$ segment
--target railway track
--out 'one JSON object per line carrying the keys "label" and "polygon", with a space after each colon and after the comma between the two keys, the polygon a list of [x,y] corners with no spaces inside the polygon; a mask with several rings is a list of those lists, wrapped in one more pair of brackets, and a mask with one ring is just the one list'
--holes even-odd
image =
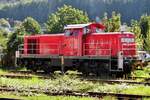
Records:
{"label": "railway track", "polygon": [[39,72],[25,71],[9,71],[9,73],[7,74],[0,74],[0,77],[15,78],[25,78],[23,79],[33,78],[33,77],[46,79],[50,78],[50,75],[44,74],[43,72]]}
{"label": "railway track", "polygon": [[18,74],[14,74],[10,73],[12,74],[1,74],[0,77],[13,78],[27,79],[32,78],[37,78],[46,79],[50,79],[52,77],[48,76],[44,76],[32,75],[28,75]]}
{"label": "railway track", "polygon": [[[102,79],[81,79],[81,81],[88,81],[96,83],[98,82],[99,83],[116,84],[120,84],[123,83],[130,84],[134,84],[141,85],[150,86],[150,82],[139,82],[132,80],[116,80]],[[50,79],[52,77],[48,76],[33,76],[29,75],[31,76],[27,75],[22,75],[8,74],[9,75],[6,74],[4,75],[0,75],[0,77],[15,78],[25,79],[34,78],[46,79]]]}
{"label": "railway track", "polygon": [[95,80],[97,79],[89,79],[85,81],[98,82],[103,83],[114,84],[114,83],[118,84],[123,83],[132,84],[145,85],[150,86],[150,82],[139,82],[131,80],[113,80],[101,79]]}
{"label": "railway track", "polygon": [[0,100],[20,100],[22,99],[18,99],[10,98],[0,98]]}
{"label": "railway track", "polygon": [[87,92],[83,93],[78,91],[68,91],[58,92],[54,92],[42,91],[38,92],[36,89],[24,90],[18,90],[10,87],[2,86],[0,87],[0,91],[5,92],[16,92],[16,91],[20,93],[25,92],[30,92],[39,93],[43,93],[50,96],[80,96],[84,97],[82,96],[92,97],[103,98],[105,96],[111,96],[115,97],[119,100],[121,99],[122,100],[122,99],[125,100],[142,100],[142,98],[150,98],[150,96],[148,95],[141,95],[129,94],[115,93],[111,93],[107,92],[109,93],[94,92]]}
{"label": "railway track", "polygon": [[44,76],[46,77],[42,76],[38,76],[26,75],[20,75],[10,74],[6,74],[4,75],[0,75],[0,77],[13,78],[28,79],[31,78],[41,78],[45,79],[49,77]]}
{"label": "railway track", "polygon": [[25,74],[39,74],[37,75],[41,74],[41,75],[45,73],[41,71],[35,72],[27,70],[28,71],[19,71],[13,70],[8,72],[12,73]]}
{"label": "railway track", "polygon": [[[91,92],[82,93],[78,91],[66,91],[57,93],[53,93],[45,91],[41,91],[40,93],[44,93],[44,94],[56,96],[60,95],[71,96],[84,96],[97,97],[101,98],[105,96],[113,96],[117,98],[119,100],[123,98],[123,100],[142,100],[142,98],[150,98],[150,96],[144,95],[140,95],[124,94],[108,93]],[[94,82],[106,83],[111,84],[115,84],[113,83],[120,84],[120,83],[135,84],[146,85],[150,86],[150,83],[148,82],[138,82],[131,80],[115,80],[99,79],[80,79],[83,80]],[[28,71],[27,72],[25,71],[21,71],[15,72],[15,71],[12,73],[17,73],[16,75],[14,74],[11,75],[11,74],[0,75],[0,77],[15,78],[31,78],[36,77],[46,79],[51,77],[48,76],[33,76],[28,74],[32,74]],[[4,86],[1,86],[0,89],[0,91],[12,92],[16,91],[21,92],[32,92],[37,93],[39,92],[35,89],[31,89],[27,91],[23,90],[16,90],[16,89]],[[34,72],[33,74],[35,74]]]}
{"label": "railway track", "polygon": [[[6,74],[0,75],[0,77],[15,78],[21,78],[22,80],[22,78],[26,79],[33,78],[48,79],[53,78],[49,75],[45,75],[44,73],[40,72],[34,73],[36,72],[26,71],[11,71],[10,74]],[[146,81],[149,80],[150,80],[150,78],[144,78],[145,81],[143,82],[138,82],[134,80],[122,80],[118,79],[120,80],[112,79],[114,80],[110,79],[100,79],[86,78],[81,78],[81,80],[93,82],[97,83],[96,82],[102,83],[115,84],[115,83],[118,84],[123,83],[132,84],[145,85],[150,86],[150,82]],[[141,79],[144,77],[140,77]]]}

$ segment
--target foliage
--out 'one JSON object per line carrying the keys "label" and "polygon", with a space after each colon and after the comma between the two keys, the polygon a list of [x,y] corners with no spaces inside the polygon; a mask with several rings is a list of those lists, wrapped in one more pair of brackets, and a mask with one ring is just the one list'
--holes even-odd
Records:
{"label": "foliage", "polygon": [[9,29],[10,25],[9,22],[3,18],[1,18],[0,21],[0,26],[3,27],[8,27]]}
{"label": "foliage", "polygon": [[147,50],[150,54],[150,32],[146,35],[145,44],[145,50]]}
{"label": "foliage", "polygon": [[124,90],[121,92],[124,93],[130,94],[141,95],[141,94],[144,95],[150,95],[150,90],[149,92],[150,88],[149,86],[136,86],[136,85],[132,87]]}
{"label": "foliage", "polygon": [[150,51],[150,44],[149,46],[150,42],[150,16],[146,15],[145,15],[141,16],[141,17],[139,21],[133,20],[131,20],[131,27],[130,31],[134,33],[135,33],[136,42],[138,45],[138,49],[143,50]]}
{"label": "foliage", "polygon": [[134,33],[135,35],[135,41],[137,44],[139,50],[142,50],[143,48],[143,35],[141,33],[140,23],[139,22],[135,20],[131,20],[131,27],[130,31]]}
{"label": "foliage", "polygon": [[36,19],[41,23],[45,22],[47,20],[49,12],[50,13],[51,13],[55,12],[57,8],[63,6],[64,4],[71,5],[76,8],[78,8],[87,12],[91,19],[94,19],[96,15],[97,16],[100,16],[104,14],[104,12],[108,12],[108,15],[110,15],[112,11],[120,12],[122,16],[122,21],[127,22],[129,23],[131,19],[139,19],[142,14],[145,13],[149,13],[150,11],[149,7],[150,3],[150,1],[148,0],[88,0],[84,1],[78,0],[18,0],[20,1],[18,2],[12,2],[0,3],[0,18],[11,18],[15,19],[22,20],[28,16],[30,16]]}
{"label": "foliage", "polygon": [[59,8],[58,7],[58,11],[50,15],[48,21],[46,23],[47,30],[48,32],[52,32],[56,33],[59,32],[63,32],[63,29],[65,25],[70,24],[80,24],[87,23],[89,21],[89,17],[88,19],[87,14],[82,11],[78,9],[76,9],[71,6],[64,5],[63,7]]}
{"label": "foliage", "polygon": [[41,29],[39,24],[36,20],[31,17],[27,17],[23,22],[22,25],[27,33],[28,34],[37,34],[41,33]]}
{"label": "foliage", "polygon": [[149,46],[150,48],[149,44],[150,44],[149,38],[150,32],[150,16],[144,15],[142,17],[141,15],[140,24],[141,29],[141,33],[143,36],[143,44],[144,42],[143,48],[146,50],[150,50]]}
{"label": "foliage", "polygon": [[52,5],[54,6],[54,4],[48,3],[48,1],[46,0],[21,0],[13,3],[12,2],[8,3],[9,2],[5,3],[3,3],[1,4],[0,2],[0,18],[10,18],[12,21],[12,17],[15,21],[16,19],[19,20],[23,20],[27,17],[30,16],[38,20],[38,22],[42,23],[46,21],[48,17],[48,14],[54,11],[54,7],[52,7]]}
{"label": "foliage", "polygon": [[149,78],[150,77],[149,72],[150,74],[150,67],[146,67],[142,70],[135,70],[132,74],[133,77],[142,77]]}
{"label": "foliage", "polygon": [[22,42],[22,37],[19,37],[19,34],[23,33],[21,29],[19,28],[12,34],[11,34],[7,43],[7,52],[10,53],[14,53],[18,48],[19,44],[23,43]]}
{"label": "foliage", "polygon": [[20,27],[16,28],[15,32],[9,35],[8,40],[6,45],[7,51],[6,49],[6,54],[3,59],[4,61],[4,65],[7,66],[14,66],[15,62],[14,60],[15,58],[15,53],[18,49],[18,47],[22,42],[23,44],[23,37],[22,37],[25,33],[24,27],[23,29],[20,25]]}
{"label": "foliage", "polygon": [[37,34],[41,33],[41,29],[39,23],[37,21],[30,17],[28,17],[22,22],[24,23],[18,22],[20,23],[16,24],[14,28],[15,30],[13,33],[8,36],[8,39],[6,43],[6,47],[7,49],[6,54],[4,58],[5,63],[3,64],[6,66],[14,66],[15,62],[14,61],[15,57],[15,53],[18,49],[19,46],[21,46],[19,45],[23,43],[23,39],[24,35],[29,34]]}
{"label": "foliage", "polygon": [[7,39],[8,41],[8,35],[10,34],[9,27],[10,29],[10,25],[8,21],[3,18],[1,18],[0,21],[0,47],[1,45],[3,49],[6,49]]}
{"label": "foliage", "polygon": [[104,31],[109,32],[115,32],[120,31],[121,21],[121,15],[116,13],[117,12],[112,12],[112,17],[110,18],[107,17],[107,13],[104,14],[103,22],[106,27],[106,30]]}
{"label": "foliage", "polygon": [[8,38],[4,36],[3,30],[0,30],[0,46],[2,47],[2,51],[3,53],[6,48],[6,46]]}

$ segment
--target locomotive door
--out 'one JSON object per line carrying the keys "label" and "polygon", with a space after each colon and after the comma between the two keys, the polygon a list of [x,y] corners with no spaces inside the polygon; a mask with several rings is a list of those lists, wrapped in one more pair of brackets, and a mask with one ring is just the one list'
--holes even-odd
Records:
{"label": "locomotive door", "polygon": [[81,54],[81,49],[82,51],[81,47],[82,47],[81,43],[82,45],[81,41],[81,37],[78,32],[79,31],[75,31],[69,34],[66,33],[64,38],[63,49],[63,55],[66,56],[80,56]]}

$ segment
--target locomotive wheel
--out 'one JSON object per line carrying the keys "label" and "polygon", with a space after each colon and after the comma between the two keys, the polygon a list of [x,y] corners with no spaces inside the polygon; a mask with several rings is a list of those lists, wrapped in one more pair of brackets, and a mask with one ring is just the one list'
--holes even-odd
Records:
{"label": "locomotive wheel", "polygon": [[42,70],[44,70],[45,74],[53,73],[54,72],[52,68],[53,67],[46,67]]}
{"label": "locomotive wheel", "polygon": [[100,62],[99,63],[96,68],[96,72],[95,70],[97,76],[101,76],[99,77],[105,78],[109,77],[109,72],[108,71],[109,69],[107,65],[105,64],[107,63]]}
{"label": "locomotive wheel", "polygon": [[116,78],[123,78],[124,74],[123,72],[117,72],[116,74]]}
{"label": "locomotive wheel", "polygon": [[32,66],[31,64],[31,69],[33,72],[37,72],[38,69],[36,65],[34,63]]}
{"label": "locomotive wheel", "polygon": [[37,67],[36,69],[35,65],[29,64],[31,65],[27,65],[26,69],[27,67],[27,70],[30,70],[34,72],[37,72]]}
{"label": "locomotive wheel", "polygon": [[44,62],[44,65],[42,69],[43,69],[46,74],[53,73],[54,71],[52,68],[52,67],[49,62]]}
{"label": "locomotive wheel", "polygon": [[101,76],[101,66],[97,66],[96,74],[97,76]]}
{"label": "locomotive wheel", "polygon": [[32,69],[33,72],[37,72],[37,69],[34,65]]}
{"label": "locomotive wheel", "polygon": [[82,73],[84,76],[88,76],[90,72],[89,71],[89,66],[88,62],[85,62],[83,65],[82,69]]}
{"label": "locomotive wheel", "polygon": [[32,71],[34,72],[38,72],[36,71],[38,70],[34,61],[31,61],[28,65],[28,67],[27,68]]}

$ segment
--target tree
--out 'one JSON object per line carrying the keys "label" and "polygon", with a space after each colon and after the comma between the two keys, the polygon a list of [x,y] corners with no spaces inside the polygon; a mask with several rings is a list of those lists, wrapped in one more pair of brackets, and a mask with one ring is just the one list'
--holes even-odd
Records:
{"label": "tree", "polygon": [[0,26],[2,27],[6,27],[10,28],[10,25],[8,21],[3,18],[1,18],[0,21]]}
{"label": "tree", "polygon": [[46,27],[48,32],[58,33],[59,32],[63,32],[63,29],[65,25],[70,24],[80,24],[89,22],[89,19],[87,14],[82,11],[78,9],[76,9],[71,6],[64,5],[63,7],[59,8],[58,7],[58,11],[50,15],[47,22],[46,23]]}
{"label": "tree", "polygon": [[36,20],[31,17],[27,17],[23,22],[23,24],[22,25],[27,33],[28,34],[40,34],[41,32],[41,28],[39,24]]}
{"label": "tree", "polygon": [[141,49],[139,50],[143,49],[143,35],[141,33],[140,23],[136,20],[131,20],[131,27],[130,31],[134,33],[135,35],[135,40],[137,44],[138,48],[139,49]]}
{"label": "tree", "polygon": [[150,33],[150,16],[144,15],[142,17],[141,15],[140,23],[141,33],[143,36],[143,48],[146,50],[150,50],[150,47],[149,49],[150,45],[149,47],[150,43],[149,41]]}
{"label": "tree", "polygon": [[150,54],[150,33],[148,34],[147,35],[145,41],[145,48],[146,46],[145,50],[147,50]]}
{"label": "tree", "polygon": [[19,45],[23,43],[23,37],[21,36],[23,36],[25,31],[21,29],[23,28],[19,27],[15,30],[15,32],[9,35],[8,41],[6,47],[7,45],[7,49],[6,54],[3,59],[5,63],[4,62],[4,66],[9,66],[7,67],[12,66],[16,65],[15,64],[15,59],[14,61],[15,57],[15,53],[18,49],[19,46],[21,46]]}
{"label": "tree", "polygon": [[6,56],[5,54],[3,58],[4,64],[3,62],[4,66],[9,66],[7,67],[11,66],[14,66],[15,64],[15,59],[14,61],[15,57],[15,53],[18,49],[18,48],[23,42],[24,34],[25,36],[27,32],[26,32],[24,27],[20,21],[19,24],[15,25],[14,30],[16,30],[12,33],[8,35],[8,38],[6,44],[6,48],[5,52]]}
{"label": "tree", "polygon": [[[31,16],[35,18],[41,23],[45,22],[47,20],[48,14],[54,12],[57,8],[62,6],[64,4],[68,4],[73,6],[73,7],[82,9],[87,12],[91,19],[96,17],[94,16],[101,15],[106,11],[109,13],[107,14],[111,14],[112,10],[119,12],[123,15],[122,18],[123,21],[127,23],[131,22],[130,21],[130,19],[139,19],[142,14],[146,12],[149,14],[150,12],[149,6],[150,4],[150,0],[15,0],[16,1],[14,2],[5,3],[1,2],[4,0],[0,0],[0,5],[2,5],[2,7],[0,9],[0,18],[11,18],[15,19],[22,20],[28,16]],[[14,0],[5,0],[8,1],[14,1]]]}
{"label": "tree", "polygon": [[8,38],[4,35],[2,30],[0,30],[0,47],[4,50],[2,50],[3,52],[6,48],[6,46]]}
{"label": "tree", "polygon": [[115,32],[120,31],[121,21],[121,15],[116,13],[117,12],[112,12],[112,17],[110,18],[107,17],[107,13],[104,14],[103,22],[106,27],[106,30],[104,31],[109,32]]}

